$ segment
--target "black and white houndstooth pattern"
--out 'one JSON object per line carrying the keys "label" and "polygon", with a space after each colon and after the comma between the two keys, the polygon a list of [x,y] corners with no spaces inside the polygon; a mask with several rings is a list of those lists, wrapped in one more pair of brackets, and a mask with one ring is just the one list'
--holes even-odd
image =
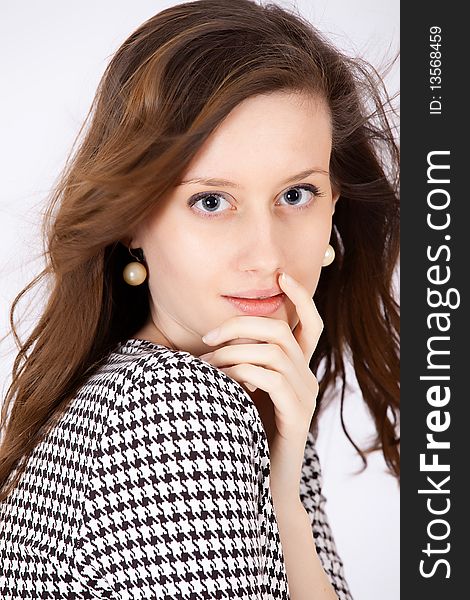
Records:
{"label": "black and white houndstooth pattern", "polygon": [[[217,368],[184,351],[175,351],[144,340],[130,339],[118,345],[105,364],[80,389],[64,415],[34,451],[19,485],[0,506],[0,597],[5,600],[10,598],[202,599],[289,599],[283,554],[269,487],[269,457],[266,437],[254,403],[240,385]],[[352,600],[325,513],[320,468],[312,433],[308,434],[301,483],[301,499],[310,516],[319,556],[341,600]]]}

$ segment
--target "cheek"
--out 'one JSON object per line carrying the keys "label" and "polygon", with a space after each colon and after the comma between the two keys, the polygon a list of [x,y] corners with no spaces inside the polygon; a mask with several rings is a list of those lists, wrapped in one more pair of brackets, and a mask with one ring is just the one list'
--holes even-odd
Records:
{"label": "cheek", "polygon": [[295,255],[291,255],[291,259],[304,265],[309,265],[309,271],[315,270],[321,266],[325,251],[329,242],[331,234],[331,221],[324,220],[312,222],[296,235],[293,241],[293,248],[295,248]]}
{"label": "cheek", "polygon": [[329,224],[324,222],[310,228],[304,232],[300,239],[300,244],[297,240],[295,253],[290,255],[289,263],[295,276],[297,274],[298,279],[308,291],[311,297],[314,295],[322,272],[324,255],[327,246],[329,242],[331,231]]}
{"label": "cheek", "polygon": [[217,272],[215,256],[211,252],[212,244],[205,244],[197,236],[188,234],[188,230],[182,231],[180,227],[168,227],[154,232],[150,248],[149,277],[149,284],[153,297],[160,301],[170,301],[174,304],[180,305],[181,301],[187,304],[192,296],[204,297],[213,288],[214,280],[221,274]]}

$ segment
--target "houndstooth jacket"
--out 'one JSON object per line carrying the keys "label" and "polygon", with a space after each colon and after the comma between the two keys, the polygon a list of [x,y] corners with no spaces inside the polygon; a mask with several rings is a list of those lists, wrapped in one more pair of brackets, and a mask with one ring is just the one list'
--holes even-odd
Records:
{"label": "houndstooth jacket", "polygon": [[[289,599],[286,571],[269,485],[269,454],[266,436],[255,405],[242,386],[220,370],[185,351],[175,351],[145,340],[131,338],[117,345],[104,364],[81,387],[64,414],[32,453],[19,484],[0,505],[0,597],[5,600],[12,598],[87,598],[192,600],[235,598],[239,600]],[[321,471],[312,433],[308,433],[300,489],[301,500],[310,517],[316,546],[322,563],[340,600],[352,600],[324,509],[325,499],[321,491]]]}

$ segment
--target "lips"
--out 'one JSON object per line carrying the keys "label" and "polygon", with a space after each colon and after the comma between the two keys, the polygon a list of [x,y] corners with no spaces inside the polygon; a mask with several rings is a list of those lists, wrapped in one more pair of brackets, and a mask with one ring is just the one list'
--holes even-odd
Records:
{"label": "lips", "polygon": [[276,297],[282,293],[278,293],[280,294],[267,295],[253,296],[225,296],[228,297],[235,298],[245,300],[268,300]]}
{"label": "lips", "polygon": [[247,314],[261,316],[270,314],[275,312],[283,305],[285,298],[285,293],[281,293],[265,299],[247,298],[224,296],[227,300],[239,310]]}
{"label": "lips", "polygon": [[234,298],[255,299],[271,297],[282,294],[282,290],[275,286],[270,288],[262,288],[250,289],[243,291],[237,291],[236,293],[223,295],[225,296]]}

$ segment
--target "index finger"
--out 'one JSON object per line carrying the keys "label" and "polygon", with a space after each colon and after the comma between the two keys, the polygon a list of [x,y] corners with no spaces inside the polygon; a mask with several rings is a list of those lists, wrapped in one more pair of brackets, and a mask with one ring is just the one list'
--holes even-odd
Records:
{"label": "index finger", "polygon": [[[299,322],[292,332],[304,355],[309,361],[312,356],[324,327],[323,321],[318,311],[314,301],[305,287],[292,277],[283,272],[278,280],[280,286],[283,291],[295,305],[297,313],[299,317]],[[287,276],[285,282],[283,275]]]}

